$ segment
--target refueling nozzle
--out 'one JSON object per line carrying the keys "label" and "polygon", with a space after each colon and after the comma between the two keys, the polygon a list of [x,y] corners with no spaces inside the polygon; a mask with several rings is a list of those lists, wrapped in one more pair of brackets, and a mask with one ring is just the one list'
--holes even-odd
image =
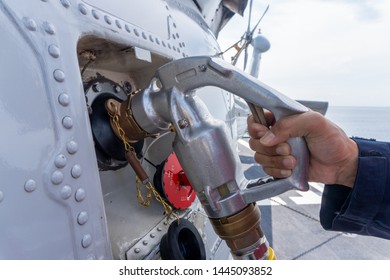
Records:
{"label": "refueling nozzle", "polygon": [[215,86],[226,90],[243,98],[250,104],[267,109],[273,113],[276,119],[294,114],[306,112],[307,108],[262,83],[256,79],[218,58],[202,57],[192,57],[174,61],[159,68],[149,86],[122,103],[110,100],[105,103],[109,113],[116,112],[122,124],[122,133],[116,126],[112,125],[114,132],[123,137],[124,131],[127,141],[135,140],[169,130],[176,132],[173,148],[185,172],[217,234],[226,241],[235,259],[266,259],[273,255],[260,226],[261,217],[256,201],[272,197],[292,189],[304,191],[308,190],[307,175],[308,152],[305,142],[302,138],[294,138],[289,140],[293,155],[297,158],[298,165],[289,178],[277,180],[263,179],[252,181],[246,179],[242,170],[240,161],[225,123],[212,117],[206,106],[196,94],[195,89],[205,86]]}

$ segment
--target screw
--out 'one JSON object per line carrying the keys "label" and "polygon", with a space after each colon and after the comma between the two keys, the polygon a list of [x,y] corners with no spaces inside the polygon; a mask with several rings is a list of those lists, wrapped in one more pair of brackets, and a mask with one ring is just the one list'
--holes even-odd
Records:
{"label": "screw", "polygon": [[204,64],[199,66],[199,70],[202,72],[205,72],[207,70],[207,66]]}
{"label": "screw", "polygon": [[92,87],[95,92],[100,92],[102,90],[102,86],[98,83],[95,83]]}
{"label": "screw", "polygon": [[132,85],[129,83],[131,82],[125,81],[123,85],[123,87],[126,92],[127,93],[131,93],[132,91]]}
{"label": "screw", "polygon": [[118,85],[114,86],[114,89],[116,93],[119,93],[120,91],[120,87],[121,86]]}
{"label": "screw", "polygon": [[179,128],[182,129],[183,129],[189,126],[189,123],[187,119],[182,119],[178,121]]}

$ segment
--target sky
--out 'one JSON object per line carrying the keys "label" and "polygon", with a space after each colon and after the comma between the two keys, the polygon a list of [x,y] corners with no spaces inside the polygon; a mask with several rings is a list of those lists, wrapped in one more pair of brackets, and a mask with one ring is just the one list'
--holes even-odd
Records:
{"label": "sky", "polygon": [[[262,55],[259,79],[263,82],[294,99],[328,101],[331,106],[383,106],[390,107],[390,0],[385,0],[253,0],[252,25],[254,26],[269,3],[269,9],[259,26],[263,35],[271,42],[271,49]],[[224,28],[219,35],[218,40],[224,50],[238,40],[247,29],[249,9],[247,9],[243,17],[236,15]],[[234,53],[228,52],[224,59],[229,59]],[[242,62],[236,65],[242,67]]]}

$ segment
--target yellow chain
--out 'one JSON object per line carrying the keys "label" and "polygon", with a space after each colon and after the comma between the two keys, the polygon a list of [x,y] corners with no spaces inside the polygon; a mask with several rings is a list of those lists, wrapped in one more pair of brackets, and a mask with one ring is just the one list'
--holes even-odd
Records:
{"label": "yellow chain", "polygon": [[117,112],[118,109],[116,107],[116,111],[114,115],[111,115],[110,113],[110,117],[111,117],[116,128],[123,143],[126,151],[132,150],[130,151],[135,152],[134,149],[129,143],[126,139],[125,134],[125,132],[121,127],[119,123],[119,116]]}
{"label": "yellow chain", "polygon": [[[166,217],[168,221],[172,214],[179,220],[178,214],[174,213],[172,207],[164,201],[164,200],[149,180],[144,187],[148,190],[146,194],[146,200],[142,195],[140,186],[142,183],[136,174],[136,186],[138,203],[143,206],[146,207],[150,206],[152,199],[152,194],[159,203],[163,206]],[[117,106],[115,114],[109,114],[112,119],[113,123],[115,126],[124,145],[126,152],[130,151],[136,156],[135,150],[126,139],[126,135],[124,130],[121,127],[119,123],[119,116],[117,112]]]}
{"label": "yellow chain", "polygon": [[138,203],[143,206],[146,207],[150,206],[151,202],[152,192],[148,185],[149,184],[145,185],[145,186],[148,191],[146,195],[146,199],[144,199],[143,194],[142,196],[140,185],[141,187],[141,182],[137,175],[136,177],[136,186]]}

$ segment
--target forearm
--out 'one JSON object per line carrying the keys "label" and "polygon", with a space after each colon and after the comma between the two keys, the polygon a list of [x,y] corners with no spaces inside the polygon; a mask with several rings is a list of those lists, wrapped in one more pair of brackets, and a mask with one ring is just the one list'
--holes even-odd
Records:
{"label": "forearm", "polygon": [[360,139],[353,139],[357,144],[359,150],[358,165],[355,181],[352,189],[337,185],[326,185],[323,196],[320,214],[321,223],[325,229],[330,230],[350,232],[365,235],[370,235],[390,239],[390,144],[382,142]]}

